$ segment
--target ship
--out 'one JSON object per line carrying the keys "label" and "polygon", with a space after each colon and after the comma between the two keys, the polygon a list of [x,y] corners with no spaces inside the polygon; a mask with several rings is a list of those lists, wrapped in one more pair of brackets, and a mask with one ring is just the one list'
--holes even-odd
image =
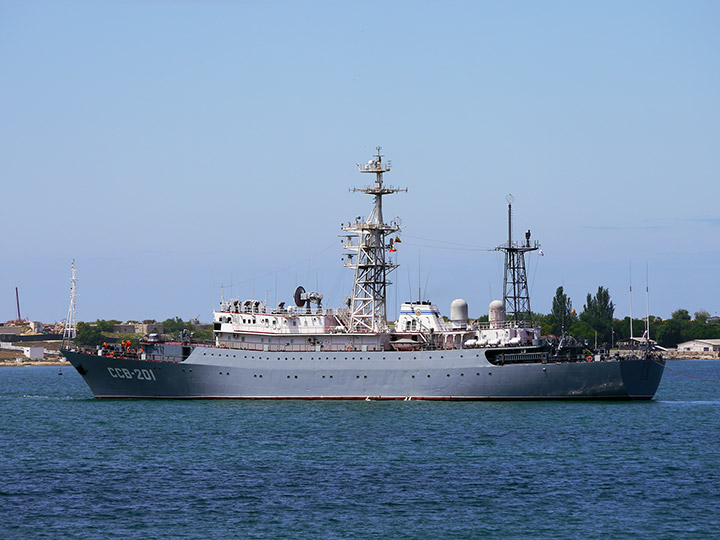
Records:
{"label": "ship", "polygon": [[392,168],[379,148],[367,163],[357,164],[360,173],[369,175],[372,183],[350,191],[370,195],[374,201],[368,215],[341,224],[344,266],[353,272],[353,286],[342,308],[325,308],[322,294],[298,286],[292,294],[292,300],[272,306],[258,299],[223,299],[213,314],[213,341],[199,344],[187,330],[171,342],[152,334],[135,346],[125,343],[83,348],[72,343],[76,336],[74,298],[77,277],[73,262],[71,302],[62,353],[81,375],[96,398],[424,400],[648,400],[654,397],[664,370],[664,360],[652,354],[623,358],[598,352],[569,336],[543,336],[530,310],[525,255],[540,248],[528,229],[519,242],[512,238],[512,196],[508,196],[508,240],[495,249],[504,254],[503,299],[490,302],[487,322],[468,319],[468,303],[462,299],[452,300],[449,319],[442,316],[438,306],[422,298],[402,303],[397,321],[387,321],[387,290],[391,273],[398,267],[394,256],[403,228],[399,217],[386,222],[383,215],[383,198],[404,190],[385,183],[384,176]]}

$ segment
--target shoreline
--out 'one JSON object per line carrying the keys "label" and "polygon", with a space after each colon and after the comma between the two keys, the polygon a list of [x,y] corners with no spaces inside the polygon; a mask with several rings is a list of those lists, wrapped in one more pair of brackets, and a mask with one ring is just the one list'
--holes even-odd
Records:
{"label": "shoreline", "polygon": [[64,361],[49,361],[38,361],[16,362],[0,362],[0,368],[5,367],[15,367],[38,366],[56,366],[58,367],[71,366],[70,362]]}

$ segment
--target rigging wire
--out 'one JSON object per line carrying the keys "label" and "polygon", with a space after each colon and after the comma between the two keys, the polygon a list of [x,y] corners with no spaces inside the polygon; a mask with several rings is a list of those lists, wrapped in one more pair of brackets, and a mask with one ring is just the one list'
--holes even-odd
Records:
{"label": "rigging wire", "polygon": [[[430,239],[404,233],[403,234],[404,237],[437,244],[444,244],[448,246],[457,246],[456,249],[461,250],[465,249],[472,251],[494,251],[496,248],[490,248],[482,247],[470,244],[454,242],[443,240]],[[452,247],[430,246],[426,246],[428,247],[440,249],[453,249]]]}
{"label": "rigging wire", "polygon": [[237,285],[253,281],[256,279],[276,274],[305,263],[311,261],[318,256],[324,253],[336,245],[335,241],[332,244],[321,250],[317,252],[311,256],[307,258],[285,266],[279,269],[267,272],[263,274],[255,275],[251,278],[246,279],[238,282]]}
{"label": "rigging wire", "polygon": [[668,367],[666,363],[660,362],[652,357],[651,360],[659,365],[664,365],[665,369],[669,370],[680,375],[686,376],[686,377],[703,381],[710,382],[720,383],[720,380],[706,378],[693,375],[676,370],[672,368]]}

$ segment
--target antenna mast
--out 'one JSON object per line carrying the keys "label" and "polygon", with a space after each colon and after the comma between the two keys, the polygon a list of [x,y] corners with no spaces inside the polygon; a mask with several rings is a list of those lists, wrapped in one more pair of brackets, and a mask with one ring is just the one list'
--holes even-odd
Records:
{"label": "antenna mast", "polygon": [[630,263],[630,285],[629,289],[630,297],[630,342],[631,350],[634,349],[633,330],[633,325],[632,302],[632,263]]}
{"label": "antenna mast", "polygon": [[398,217],[388,224],[384,222],[382,210],[382,196],[408,190],[383,185],[383,173],[390,171],[391,162],[383,163],[379,145],[376,154],[364,165],[357,165],[360,173],[370,173],[376,175],[374,184],[360,188],[351,188],[351,192],[360,192],[374,196],[374,206],[368,217],[364,221],[359,217],[352,223],[343,223],[341,229],[348,233],[343,247],[350,252],[345,267],[355,269],[352,293],[349,304],[350,313],[348,331],[353,332],[381,332],[387,330],[386,299],[387,275],[396,268],[397,264],[386,258],[386,251],[392,247],[385,237],[399,231],[401,223]]}
{"label": "antenna mast", "polygon": [[514,198],[510,193],[506,198],[508,205],[508,243],[497,247],[496,251],[501,251],[505,254],[503,296],[507,319],[510,320],[530,322],[531,314],[525,260],[524,256],[526,252],[538,250],[540,245],[537,241],[531,242],[531,230],[526,230],[524,243],[512,242],[512,205]]}
{"label": "antenna mast", "polygon": [[646,342],[646,346],[649,347],[650,339],[650,335],[649,312],[649,287],[648,268],[648,264],[646,261],[646,328],[645,332]]}
{"label": "antenna mast", "polygon": [[76,305],[77,273],[73,259],[71,263],[71,286],[70,303],[63,333],[62,348],[69,349],[72,341],[76,339],[77,330],[76,317]]}

